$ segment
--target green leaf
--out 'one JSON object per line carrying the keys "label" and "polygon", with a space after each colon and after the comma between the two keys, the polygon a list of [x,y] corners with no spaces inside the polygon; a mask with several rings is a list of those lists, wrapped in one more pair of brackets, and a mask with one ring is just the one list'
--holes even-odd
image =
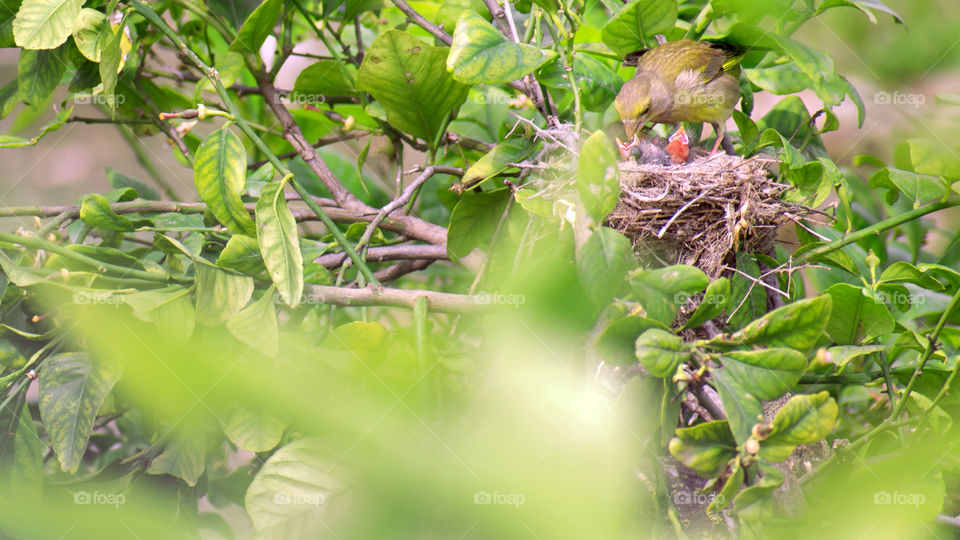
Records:
{"label": "green leaf", "polygon": [[794,63],[789,62],[768,67],[745,69],[744,72],[751,82],[762,89],[776,95],[787,95],[799,92],[813,86],[813,81]]}
{"label": "green leaf", "polygon": [[246,152],[240,139],[227,127],[222,127],[209,135],[196,153],[194,164],[194,182],[200,196],[220,223],[236,234],[256,235],[256,227],[241,199],[246,177]]}
{"label": "green leaf", "polygon": [[625,277],[634,264],[631,243],[623,234],[606,227],[602,227],[592,233],[576,254],[576,265],[579,278],[585,289],[587,296],[598,305],[604,305],[625,288]]}
{"label": "green leaf", "polygon": [[39,437],[35,423],[27,407],[22,407],[14,441],[14,455],[11,465],[9,482],[14,489],[13,491],[19,495],[35,496],[39,500],[44,484],[44,471],[43,460],[46,449],[45,444]]}
{"label": "green leaf", "polygon": [[733,461],[733,467],[729,474],[725,471],[723,473],[725,477],[721,489],[707,507],[707,512],[718,512],[728,506],[733,500],[734,496],[743,484],[745,473],[744,469],[741,464],[740,460]]}
{"label": "green leaf", "polygon": [[833,306],[825,330],[835,342],[841,345],[848,345],[860,343],[893,332],[895,322],[887,307],[881,302],[867,296],[860,287],[844,283],[838,283],[828,288],[825,293],[831,296]]}
{"label": "green leaf", "polygon": [[225,321],[243,308],[251,297],[254,287],[254,281],[248,276],[237,275],[203,265],[196,265],[196,277],[197,297],[196,316],[199,323],[205,325],[217,325]]}
{"label": "green leaf", "polygon": [[35,49],[53,49],[64,43],[71,34],[75,21],[85,0],[23,0],[19,10],[13,23],[13,32],[16,44],[26,50]]}
{"label": "green leaf", "polygon": [[[853,275],[860,275],[856,265],[852,257],[844,249],[836,249],[811,258],[810,257],[809,262],[821,263],[825,263],[848,272]],[[825,242],[807,242],[795,251],[794,256],[795,258],[826,244]]]}
{"label": "green leaf", "polygon": [[744,489],[733,499],[734,508],[739,517],[753,521],[768,521],[774,519],[773,500],[769,495],[784,482],[784,475],[775,467],[761,463],[759,466],[763,473],[762,477],[759,481]]}
{"label": "green leaf", "polygon": [[705,273],[698,268],[686,265],[674,265],[668,267],[652,270],[645,270],[631,277],[630,282],[634,295],[644,307],[647,316],[664,324],[671,325],[676,317],[680,306],[684,304],[693,296],[708,286],[709,280]]}
{"label": "green leaf", "polygon": [[721,420],[701,424],[687,428],[676,429],[676,437],[669,442],[669,451],[672,456],[704,477],[712,477],[719,473],[731,458],[735,458],[737,445],[727,421]]}
{"label": "green leaf", "polygon": [[960,160],[953,149],[946,146],[943,142],[926,139],[908,139],[905,144],[909,147],[910,158],[914,171],[918,173],[945,177],[952,180],[960,179]]}
{"label": "green leaf", "polygon": [[510,189],[502,189],[497,191],[477,193],[465,193],[457,204],[451,215],[448,236],[447,250],[452,261],[458,261],[467,256],[475,249],[483,252],[487,250],[494,232],[504,215],[505,208],[510,197]]}
{"label": "green leaf", "polygon": [[181,479],[190,486],[195,486],[205,469],[207,439],[194,433],[177,433],[164,449],[162,453],[152,460],[147,472],[154,475],[169,474]]}
{"label": "green leaf", "polygon": [[771,348],[751,351],[732,351],[725,354],[722,359],[725,372],[738,381],[743,387],[748,388],[756,398],[767,401],[777,399],[793,388],[799,379],[807,364],[806,357],[796,350],[784,348]]}
{"label": "green leaf", "polygon": [[99,72],[103,87],[103,93],[111,110],[115,110],[117,105],[116,90],[118,76],[123,60],[123,54],[121,43],[124,37],[124,26],[126,19],[126,15],[115,33],[109,24],[103,25],[99,39],[103,44],[100,59]]}
{"label": "green leaf", "polygon": [[91,194],[84,197],[81,203],[80,217],[83,222],[90,226],[110,230],[128,232],[135,230],[135,226],[131,220],[123,216],[116,214],[110,207],[110,203],[106,198],[98,194]]}
{"label": "green leaf", "polygon": [[[577,51],[574,57],[572,73],[578,89],[581,95],[581,102],[584,109],[594,112],[604,112],[614,100],[623,83],[623,79],[605,63],[597,59],[593,55]],[[569,78],[571,72],[567,71],[564,61],[558,58],[542,67],[537,74],[537,80],[548,88],[564,92],[572,91]]]}
{"label": "green leaf", "polygon": [[276,181],[264,185],[256,207],[256,223],[260,248],[264,264],[284,303],[291,307],[297,307],[303,292],[303,261],[299,246],[299,240],[296,222],[286,203],[283,188],[286,182]]}
{"label": "green leaf", "polygon": [[738,110],[733,110],[732,115],[739,132],[743,146],[743,153],[749,155],[753,153],[757,145],[759,132],[756,123],[745,114]]}
{"label": "green leaf", "polygon": [[335,457],[324,452],[317,440],[303,439],[284,446],[270,457],[259,471],[247,490],[244,501],[245,508],[260,538],[271,539],[295,538],[301,536],[303,531],[316,530],[325,530],[326,510],[334,497],[349,487],[353,483]]}
{"label": "green leaf", "polygon": [[23,0],[8,0],[4,2],[0,2],[0,47],[5,48],[15,47],[15,42],[12,27]]}
{"label": "green leaf", "polygon": [[728,303],[731,298],[731,289],[730,282],[727,278],[721,277],[709,284],[700,303],[682,328],[695,328],[707,321],[717,317],[728,307]]}
{"label": "green leaf", "polygon": [[62,469],[70,474],[76,472],[84,456],[96,415],[111,389],[120,377],[120,370],[116,367],[93,359],[85,353],[65,353],[47,359],[40,373],[39,400],[40,414]]}
{"label": "green leaf", "polygon": [[936,176],[919,174],[895,168],[886,167],[875,172],[869,179],[869,188],[886,188],[894,191],[894,195],[887,200],[893,203],[897,198],[897,194],[902,193],[913,201],[915,208],[926,202],[942,198],[949,190],[950,186]]}
{"label": "green leaf", "polygon": [[847,91],[847,82],[836,73],[832,58],[823,51],[810,47],[788,38],[774,34],[770,34],[771,38],[778,41],[782,50],[791,58],[803,74],[807,76],[813,83],[810,87],[826,105],[838,105],[843,99]]}
{"label": "green leaf", "polygon": [[603,42],[619,56],[623,56],[641,49],[654,46],[657,42],[653,39],[656,34],[668,34],[675,26],[677,19],[677,2],[673,0],[633,0],[601,28]]}
{"label": "green leaf", "polygon": [[368,92],[386,109],[389,122],[395,127],[425,141],[432,146],[447,123],[449,115],[465,101],[469,87],[456,82],[444,67],[448,49],[441,47],[433,47],[407,33],[395,30],[389,30],[382,34],[370,45],[357,76],[357,88]]}
{"label": "green leaf", "polygon": [[732,337],[734,341],[763,344],[769,347],[789,347],[805,353],[810,351],[820,338],[829,319],[833,299],[828,295],[822,295],[814,298],[801,300],[785,306],[771,312],[736,333]]}
{"label": "green leaf", "polygon": [[617,156],[612,143],[603,130],[596,130],[584,143],[581,148],[577,172],[577,189],[588,215],[597,223],[601,223],[604,219],[616,206],[619,199],[620,191]]}
{"label": "green leaf", "polygon": [[226,325],[229,330],[238,340],[251,347],[268,357],[275,357],[278,351],[279,343],[278,327],[276,313],[276,296],[272,287],[258,300],[232,316],[226,321]]}
{"label": "green leaf", "polygon": [[325,362],[342,372],[351,375],[367,374],[382,363],[388,351],[385,346],[388,332],[384,326],[376,322],[355,321],[339,326],[333,330],[319,346],[321,356]]}
{"label": "green leaf", "polygon": [[251,14],[242,25],[231,45],[229,50],[242,53],[257,55],[261,46],[276,24],[283,6],[283,0],[264,0]]}
{"label": "green leaf", "polygon": [[2,119],[9,115],[14,109],[19,101],[19,94],[18,81],[14,78],[5,86],[0,89],[0,119]]}
{"label": "green leaf", "polygon": [[244,235],[232,235],[216,261],[217,266],[254,276],[258,276],[265,271],[265,266],[261,255],[260,246],[257,239]]}
{"label": "green leaf", "polygon": [[775,416],[770,433],[760,442],[759,456],[770,461],[782,461],[787,459],[797,445],[814,443],[824,438],[833,428],[836,422],[838,411],[837,402],[824,391],[817,394],[793,396]]}
{"label": "green leaf", "polygon": [[160,194],[153,188],[141,181],[118,172],[110,167],[106,167],[105,171],[108,182],[110,186],[116,189],[130,188],[134,190],[141,199],[148,200],[161,200]]}
{"label": "green leaf", "polygon": [[171,288],[139,292],[122,296],[125,303],[133,309],[133,315],[142,320],[155,324],[162,336],[182,342],[186,341],[191,335],[194,329],[196,316],[194,307],[191,301],[191,289],[177,286]]}
{"label": "green leaf", "polygon": [[446,60],[446,69],[452,73],[455,80],[467,84],[489,84],[504,83],[520,79],[534,71],[555,57],[557,53],[522,43],[518,44],[508,39],[496,28],[475,12],[467,10],[461,15],[457,24],[449,54]]}
{"label": "green leaf", "polygon": [[72,33],[77,48],[84,57],[93,62],[100,62],[102,51],[106,43],[102,38],[108,35],[101,32],[107,19],[104,13],[94,9],[82,8],[73,24]]}
{"label": "green leaf", "polygon": [[277,418],[268,411],[260,410],[254,410],[240,406],[231,414],[224,427],[224,432],[233,443],[242,449],[254,452],[265,452],[271,450],[280,443],[286,423]]}
{"label": "green leaf", "polygon": [[638,315],[629,315],[619,318],[610,323],[599,335],[594,346],[604,362],[609,365],[622,366],[632,365],[637,362],[636,351],[636,340],[639,335],[650,328],[660,328],[666,330],[661,323]]}
{"label": "green leaf", "polygon": [[506,163],[513,163],[520,162],[536,150],[537,146],[523,139],[513,138],[501,142],[467,169],[463,177],[459,183],[454,185],[451,189],[460,193],[469,188],[478,186],[484,181],[497,175],[509,169]]}
{"label": "green leaf", "polygon": [[30,50],[24,49],[20,54],[17,71],[17,80],[20,99],[26,104],[34,108],[38,107],[51,95],[58,85],[66,70],[66,62],[60,49],[50,50]]}
{"label": "green leaf", "polygon": [[730,429],[738,443],[743,444],[750,437],[752,426],[761,421],[763,410],[762,402],[752,393],[752,389],[726,369],[711,370],[711,375],[728,418]]}
{"label": "green leaf", "polygon": [[672,333],[661,329],[653,328],[646,331],[637,338],[635,345],[636,359],[654,376],[662,378],[670,377],[676,372],[677,366],[686,361],[691,357],[690,347],[680,338]]}
{"label": "green leaf", "polygon": [[[946,436],[952,426],[952,418],[946,411],[939,406],[934,407],[931,399],[916,391],[909,395],[906,407],[907,412],[911,415],[916,415],[925,413],[929,414],[924,425],[929,425],[936,434],[940,436]],[[904,390],[900,390],[898,394],[902,400]]]}
{"label": "green leaf", "polygon": [[346,96],[350,97],[359,95],[355,87],[356,70],[348,67],[350,65],[332,60],[320,60],[301,71],[295,82],[293,93],[296,98],[313,103],[322,103],[324,98],[328,96]]}

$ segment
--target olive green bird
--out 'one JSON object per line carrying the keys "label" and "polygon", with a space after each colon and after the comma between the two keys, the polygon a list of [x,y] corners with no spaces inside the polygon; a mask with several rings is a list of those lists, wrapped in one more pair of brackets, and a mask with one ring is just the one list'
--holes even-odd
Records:
{"label": "olive green bird", "polygon": [[[725,124],[740,97],[739,81],[740,69],[738,52],[723,44],[688,40],[662,43],[654,48],[640,52],[635,75],[623,85],[615,100],[615,106],[623,124],[628,140],[636,141],[635,135],[648,123],[709,122],[717,133],[717,140],[712,152],[716,152],[725,134]],[[732,147],[726,143],[725,148],[732,153]]]}

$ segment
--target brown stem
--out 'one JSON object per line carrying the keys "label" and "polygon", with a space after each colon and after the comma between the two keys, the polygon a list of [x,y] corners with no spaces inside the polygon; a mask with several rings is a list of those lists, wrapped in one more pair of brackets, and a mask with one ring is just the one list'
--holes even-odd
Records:
{"label": "brown stem", "polygon": [[[345,210],[363,215],[376,215],[378,211],[358,199],[340,183],[306,140],[300,128],[284,105],[276,99],[276,90],[272,82],[261,74],[258,78],[258,83],[268,104],[283,126],[284,137],[295,149],[331,194],[338,205]],[[384,227],[392,231],[391,225],[402,229],[405,236],[434,244],[445,245],[447,229],[413,216],[405,215],[398,215],[385,221]]]}
{"label": "brown stem", "polygon": [[409,260],[400,262],[389,267],[376,272],[374,276],[382,282],[386,282],[395,280],[403,276],[426,268],[436,260],[425,259],[423,260]]}
{"label": "brown stem", "polygon": [[[402,244],[398,245],[370,247],[366,253],[366,261],[371,262],[383,262],[389,260],[440,260],[447,259],[447,254],[445,246],[441,246],[426,244]],[[313,261],[329,269],[338,267],[347,259],[346,254],[342,253],[323,254]]]}

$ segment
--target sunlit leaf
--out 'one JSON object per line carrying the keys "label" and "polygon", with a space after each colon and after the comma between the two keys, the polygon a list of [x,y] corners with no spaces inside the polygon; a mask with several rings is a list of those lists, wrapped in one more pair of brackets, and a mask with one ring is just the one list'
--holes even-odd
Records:
{"label": "sunlit leaf", "polygon": [[555,57],[556,53],[522,43],[518,44],[508,39],[497,29],[474,11],[465,11],[460,17],[454,35],[449,55],[446,60],[446,67],[457,81],[467,84],[491,84],[508,82],[519,79],[532,72]]}

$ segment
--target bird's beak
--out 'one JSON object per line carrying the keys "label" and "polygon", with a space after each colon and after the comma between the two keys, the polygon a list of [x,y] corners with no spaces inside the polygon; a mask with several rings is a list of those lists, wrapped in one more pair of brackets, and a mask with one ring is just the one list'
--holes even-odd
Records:
{"label": "bird's beak", "polygon": [[630,151],[633,146],[633,142],[629,143],[625,143],[618,138],[617,137],[616,142],[617,146],[623,160],[628,160],[630,155]]}
{"label": "bird's beak", "polygon": [[639,146],[640,142],[638,137],[635,133],[630,143],[625,143],[618,138],[617,137],[616,141],[618,148],[623,160],[629,160],[631,155],[631,151],[635,148]]}

